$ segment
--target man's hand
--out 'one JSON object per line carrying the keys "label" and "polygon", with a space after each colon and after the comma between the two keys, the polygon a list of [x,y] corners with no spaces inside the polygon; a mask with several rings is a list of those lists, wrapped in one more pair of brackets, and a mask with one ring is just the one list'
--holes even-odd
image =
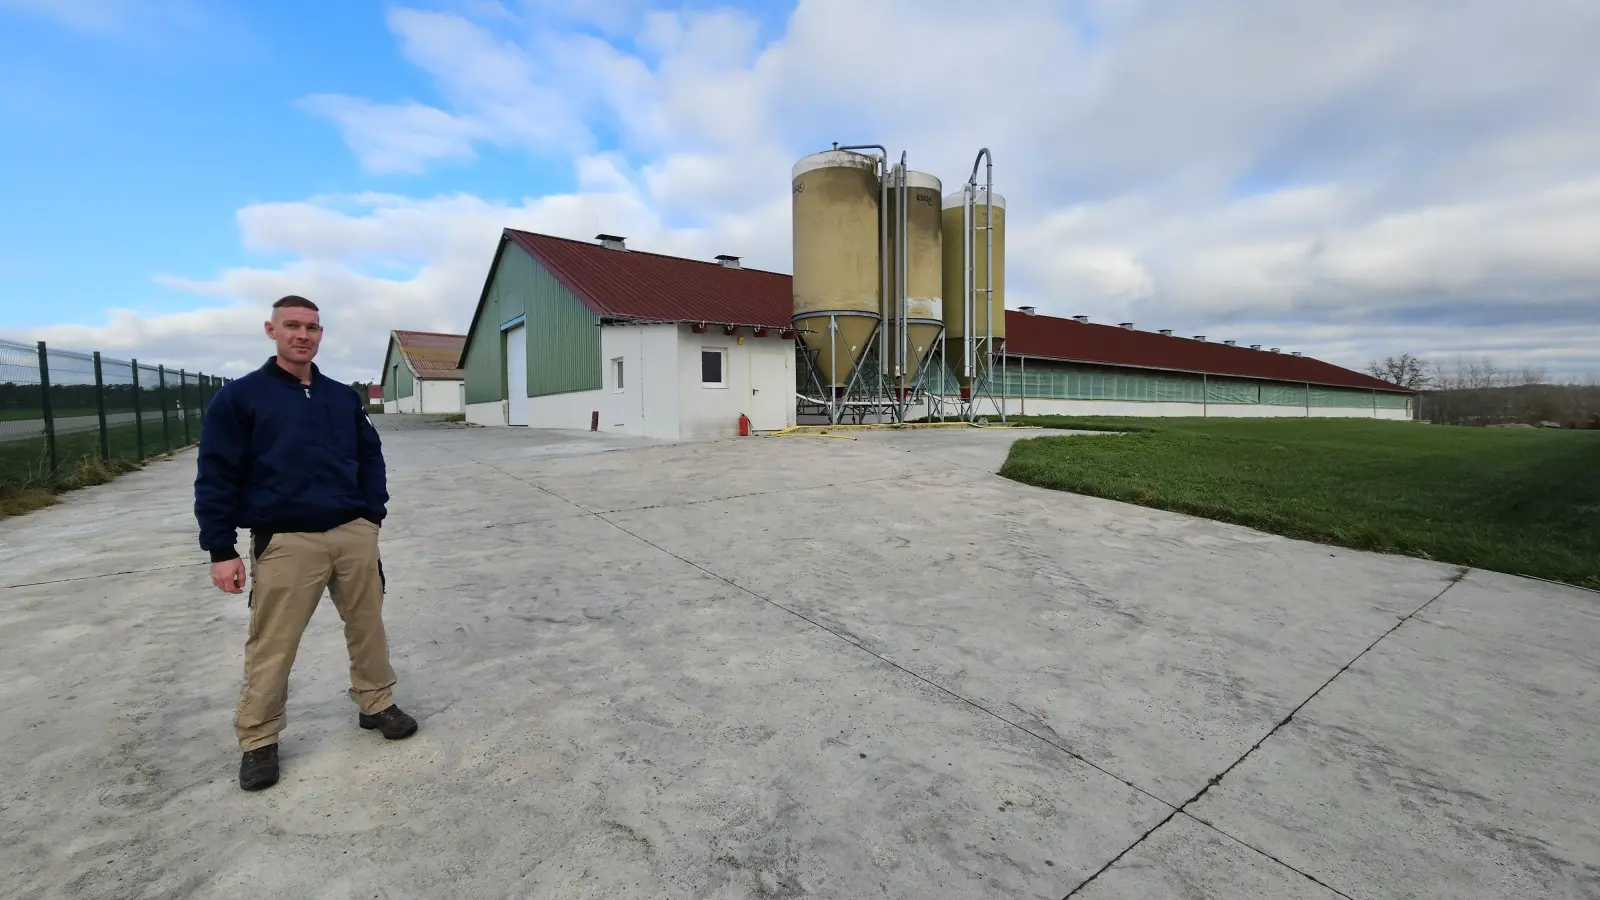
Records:
{"label": "man's hand", "polygon": [[242,593],[246,582],[246,568],[242,559],[237,558],[230,560],[213,563],[210,570],[212,583],[221,590],[234,594]]}

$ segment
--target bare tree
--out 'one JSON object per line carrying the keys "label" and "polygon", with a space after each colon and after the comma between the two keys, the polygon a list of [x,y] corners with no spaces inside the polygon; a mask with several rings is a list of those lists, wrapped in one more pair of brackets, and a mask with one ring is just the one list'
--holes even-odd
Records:
{"label": "bare tree", "polygon": [[1381,362],[1374,360],[1369,363],[1368,372],[1376,378],[1413,390],[1422,390],[1429,386],[1433,379],[1432,366],[1426,361],[1407,352],[1396,356],[1388,356]]}

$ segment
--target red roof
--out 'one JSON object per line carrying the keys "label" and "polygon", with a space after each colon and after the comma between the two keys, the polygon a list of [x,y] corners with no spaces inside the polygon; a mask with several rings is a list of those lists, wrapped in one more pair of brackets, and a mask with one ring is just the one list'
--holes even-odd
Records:
{"label": "red roof", "polygon": [[613,249],[597,244],[505,228],[504,236],[523,248],[596,314],[612,318],[785,328],[791,326],[793,307],[791,276],[639,251]]}
{"label": "red roof", "polygon": [[1415,393],[1406,388],[1312,358],[1123,328],[1006,310],[1006,352],[1013,355],[1230,376],[1234,376],[1403,393]]}
{"label": "red roof", "polygon": [[383,397],[382,384],[370,384],[368,387],[368,398],[369,402],[381,401]]}
{"label": "red roof", "polygon": [[462,380],[465,374],[459,367],[459,361],[466,342],[466,335],[397,330],[393,332],[402,352],[409,361],[418,378],[426,380]]}

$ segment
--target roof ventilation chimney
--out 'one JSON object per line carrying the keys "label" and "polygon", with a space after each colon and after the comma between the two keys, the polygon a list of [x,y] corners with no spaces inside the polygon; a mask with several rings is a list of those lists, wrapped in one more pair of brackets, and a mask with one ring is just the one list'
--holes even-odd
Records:
{"label": "roof ventilation chimney", "polygon": [[717,262],[724,267],[732,269],[741,269],[740,257],[724,254],[716,256]]}
{"label": "roof ventilation chimney", "polygon": [[1195,335],[1193,339],[1200,342],[1206,342],[1206,335]]}
{"label": "roof ventilation chimney", "polygon": [[1228,346],[1236,346],[1236,340],[1227,340],[1223,343]]}
{"label": "roof ventilation chimney", "polygon": [[1167,336],[1172,336],[1174,330],[1170,329],[1161,329],[1160,334]]}
{"label": "roof ventilation chimney", "polygon": [[1294,351],[1290,354],[1293,356],[1299,357],[1303,354],[1299,351]]}
{"label": "roof ventilation chimney", "polygon": [[1250,349],[1259,351],[1263,345],[1257,344],[1250,345]]}
{"label": "roof ventilation chimney", "polygon": [[1072,318],[1079,323],[1088,323],[1089,319],[1088,315],[1077,315]]}
{"label": "roof ventilation chimney", "polygon": [[1281,348],[1274,347],[1270,349],[1270,352],[1275,353],[1282,353]]}
{"label": "roof ventilation chimney", "polygon": [[1018,309],[1024,314],[1030,316],[1036,315],[1036,308],[1033,306],[1022,306]]}
{"label": "roof ventilation chimney", "polygon": [[1119,323],[1119,327],[1129,330],[1134,330],[1134,323],[1130,322],[1122,322],[1124,323]]}
{"label": "roof ventilation chimney", "polygon": [[618,250],[626,250],[625,241],[626,237],[607,234],[599,234],[595,236],[601,245],[609,249]]}

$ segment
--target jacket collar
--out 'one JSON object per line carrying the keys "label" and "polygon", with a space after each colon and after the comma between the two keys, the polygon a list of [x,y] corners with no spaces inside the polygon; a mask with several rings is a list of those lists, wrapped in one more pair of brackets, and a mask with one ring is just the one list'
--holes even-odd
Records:
{"label": "jacket collar", "polygon": [[[280,379],[298,386],[303,384],[297,377],[288,372],[277,364],[277,357],[275,355],[268,358],[260,369]],[[320,369],[312,362],[312,383],[316,382],[321,376]]]}

